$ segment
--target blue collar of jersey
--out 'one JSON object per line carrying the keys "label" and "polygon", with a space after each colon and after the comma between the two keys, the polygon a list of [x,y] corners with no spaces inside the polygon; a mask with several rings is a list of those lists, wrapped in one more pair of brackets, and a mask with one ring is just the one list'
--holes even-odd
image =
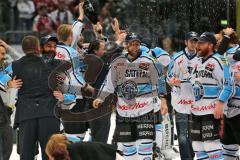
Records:
{"label": "blue collar of jersey", "polygon": [[183,51],[183,52],[188,59],[190,60],[194,58],[194,56],[195,58],[197,54],[195,53],[196,54],[192,54],[188,52],[187,53],[187,49],[186,47]]}

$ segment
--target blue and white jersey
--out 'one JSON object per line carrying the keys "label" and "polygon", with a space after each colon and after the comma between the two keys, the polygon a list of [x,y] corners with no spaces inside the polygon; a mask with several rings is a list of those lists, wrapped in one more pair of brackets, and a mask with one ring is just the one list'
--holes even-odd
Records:
{"label": "blue and white jersey", "polygon": [[[154,60],[155,58],[155,64],[159,70],[160,73],[162,73],[164,72],[164,68],[168,66],[171,60],[171,59],[168,53],[164,50],[162,48],[156,47],[152,49],[150,49],[145,46],[140,46],[140,51],[141,49],[142,54],[144,54],[153,58]],[[164,93],[166,93],[166,78],[164,74],[160,79],[159,82],[158,89],[159,87],[159,92]],[[154,110],[156,112],[160,110],[160,106],[161,105],[157,106],[156,107]]]}
{"label": "blue and white jersey", "polygon": [[240,61],[236,61],[232,58],[236,51],[239,50],[239,45],[234,46],[236,47],[230,48],[230,49],[226,51],[225,55],[227,58],[230,64],[230,68],[232,77],[234,81],[234,93],[230,100],[229,99],[227,111],[226,110],[225,115],[229,118],[233,117],[240,114],[240,82],[238,77],[240,77]]}
{"label": "blue and white jersey", "polygon": [[156,47],[152,49],[150,49],[145,46],[140,46],[140,49],[142,53],[145,53],[152,57],[162,64],[164,67],[168,66],[171,60],[170,56],[169,55],[166,51],[159,47]]}
{"label": "blue and white jersey", "polygon": [[[75,21],[72,25],[73,40],[71,44],[71,47],[75,49],[77,49],[76,46],[77,48],[77,44],[80,38],[81,33],[83,29],[83,24],[82,22],[78,20],[79,21]],[[55,58],[57,59],[69,61],[70,59],[68,52],[64,51],[59,51],[57,50]]]}
{"label": "blue and white jersey", "polygon": [[1,89],[5,90],[7,89],[7,85],[8,81],[10,81],[12,78],[13,71],[12,68],[12,64],[9,64],[4,70],[0,72],[0,85]]}
{"label": "blue and white jersey", "polygon": [[159,69],[153,59],[145,54],[140,54],[139,57],[134,60],[130,60],[127,54],[119,57],[114,60],[111,65],[106,79],[99,92],[99,98],[103,100],[111,93],[117,93],[118,100],[116,106],[118,114],[123,117],[137,117],[145,114],[154,110],[160,105],[160,101],[159,97],[161,93],[158,91],[158,87],[159,79],[164,74],[159,72]]}
{"label": "blue and white jersey", "polygon": [[236,46],[229,49],[224,53],[226,54],[224,54],[228,61],[230,65],[236,62],[237,61],[233,60],[233,56],[236,52],[236,51],[240,50],[240,46],[238,45],[236,45]]}
{"label": "blue and white jersey", "polygon": [[195,54],[190,55],[192,54],[187,53],[187,49],[177,53],[173,56],[168,68],[167,83],[173,77],[174,77],[182,82],[180,86],[172,86],[171,97],[172,97],[171,102],[172,105],[175,110],[180,113],[186,114],[190,114],[191,105],[193,104],[194,98],[193,93],[192,86],[189,80],[190,76],[191,71],[192,72],[194,64],[197,63],[198,59],[197,55]]}
{"label": "blue and white jersey", "polygon": [[213,114],[214,112],[215,106],[215,102],[218,100],[224,102],[226,105],[231,95],[232,97],[233,89],[233,85],[230,73],[230,68],[228,63],[225,58],[217,53],[214,53],[207,58],[208,59],[199,58],[199,60],[194,65],[190,80],[193,86],[193,89],[195,100],[191,108],[191,112],[195,115],[202,115]]}
{"label": "blue and white jersey", "polygon": [[69,81],[65,82],[65,84],[69,84],[70,87],[68,93],[66,94],[64,94],[64,101],[67,102],[75,101],[76,97],[77,99],[81,99],[82,97],[80,90],[77,91],[73,88],[81,88],[85,86],[86,84],[85,80],[84,79],[84,74],[85,66],[78,53],[75,49],[71,47],[64,44],[59,44],[58,46],[57,44],[57,49],[56,49],[58,53],[63,53],[61,54],[65,55],[64,60],[69,61],[70,61],[72,65],[72,69],[70,73],[69,74]]}

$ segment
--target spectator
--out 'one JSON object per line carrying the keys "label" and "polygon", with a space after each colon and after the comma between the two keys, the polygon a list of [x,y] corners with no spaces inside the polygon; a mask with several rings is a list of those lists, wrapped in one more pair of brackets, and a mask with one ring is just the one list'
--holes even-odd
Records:
{"label": "spectator", "polygon": [[34,3],[36,8],[37,8],[43,4],[46,4],[48,13],[54,11],[56,8],[57,10],[58,0],[33,0]]}
{"label": "spectator", "polygon": [[169,53],[171,57],[175,52],[173,49],[172,44],[172,39],[170,37],[166,37],[162,39],[162,43],[163,49]]}
{"label": "spectator", "polygon": [[30,0],[20,0],[17,2],[17,6],[19,13],[19,22],[20,24],[19,29],[24,30],[31,30],[32,28],[32,19],[34,15],[35,11],[35,7],[33,2]]}
{"label": "spectator", "polygon": [[61,24],[72,24],[73,22],[73,16],[72,14],[66,6],[66,4],[65,0],[58,0],[58,9],[57,9],[50,14],[51,17],[54,23],[57,27]]}
{"label": "spectator", "polygon": [[45,35],[50,34],[55,30],[55,26],[53,21],[49,15],[48,14],[47,9],[47,5],[45,4],[41,4],[38,9],[38,14],[34,19],[33,29],[34,31],[38,31],[40,34],[41,35]]}
{"label": "spectator", "polygon": [[111,23],[112,19],[110,13],[107,8],[108,7],[103,7],[101,10],[100,14],[99,15],[99,21],[102,26],[104,29],[103,33],[107,33],[107,32],[111,27]]}

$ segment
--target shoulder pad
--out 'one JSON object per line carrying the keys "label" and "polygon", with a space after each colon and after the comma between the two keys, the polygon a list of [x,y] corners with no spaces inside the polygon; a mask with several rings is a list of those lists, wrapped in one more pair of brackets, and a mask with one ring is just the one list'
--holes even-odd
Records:
{"label": "shoulder pad", "polygon": [[184,54],[184,52],[182,51],[175,53],[172,58],[175,60],[176,59],[180,56]]}
{"label": "shoulder pad", "polygon": [[154,52],[156,56],[156,58],[160,57],[162,55],[169,55],[166,51],[159,47],[154,47],[156,48],[152,49],[152,52]]}

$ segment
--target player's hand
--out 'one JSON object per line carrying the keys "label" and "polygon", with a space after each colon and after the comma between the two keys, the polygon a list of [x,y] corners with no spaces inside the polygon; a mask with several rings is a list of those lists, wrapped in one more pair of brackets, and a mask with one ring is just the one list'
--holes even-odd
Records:
{"label": "player's hand", "polygon": [[5,49],[9,48],[9,45],[7,43],[0,39],[0,45],[2,45]]}
{"label": "player's hand", "polygon": [[117,18],[114,18],[111,24],[112,26],[113,31],[116,33],[116,32],[119,33],[120,32],[119,23]]}
{"label": "player's hand", "polygon": [[90,84],[85,84],[87,85],[83,88],[82,89],[82,93],[84,97],[88,97],[89,98],[94,97],[94,96],[96,93],[96,89],[91,86]]}
{"label": "player's hand", "polygon": [[100,34],[102,34],[103,27],[102,26],[99,21],[98,23],[97,21],[97,24],[95,25],[93,25],[93,29],[95,33]]}
{"label": "player's hand", "polygon": [[94,100],[92,105],[93,105],[94,108],[98,108],[103,101],[100,99],[98,98]]}
{"label": "player's hand", "polygon": [[161,115],[166,115],[164,114],[168,113],[168,111],[167,102],[165,98],[161,98]]}
{"label": "player's hand", "polygon": [[9,88],[13,88],[20,89],[22,87],[23,83],[21,79],[16,79],[16,75],[14,78],[7,83],[7,85]]}
{"label": "player's hand", "polygon": [[181,85],[181,81],[178,79],[174,77],[173,77],[169,80],[169,84],[172,86],[180,86]]}
{"label": "player's hand", "polygon": [[79,13],[78,21],[79,20],[81,20],[82,21],[84,17],[84,10],[83,5],[84,7],[84,2],[80,2],[79,5],[79,9],[78,7]]}
{"label": "player's hand", "polygon": [[121,30],[117,35],[116,33],[116,40],[117,38],[116,43],[121,44],[124,42],[125,42],[126,36],[127,36],[127,32],[125,30]]}
{"label": "player's hand", "polygon": [[62,92],[58,91],[54,91],[53,94],[58,101],[63,102],[64,100],[64,94],[63,96]]}
{"label": "player's hand", "polygon": [[222,119],[223,117],[224,106],[224,102],[218,101],[215,102],[214,117],[216,119]]}

